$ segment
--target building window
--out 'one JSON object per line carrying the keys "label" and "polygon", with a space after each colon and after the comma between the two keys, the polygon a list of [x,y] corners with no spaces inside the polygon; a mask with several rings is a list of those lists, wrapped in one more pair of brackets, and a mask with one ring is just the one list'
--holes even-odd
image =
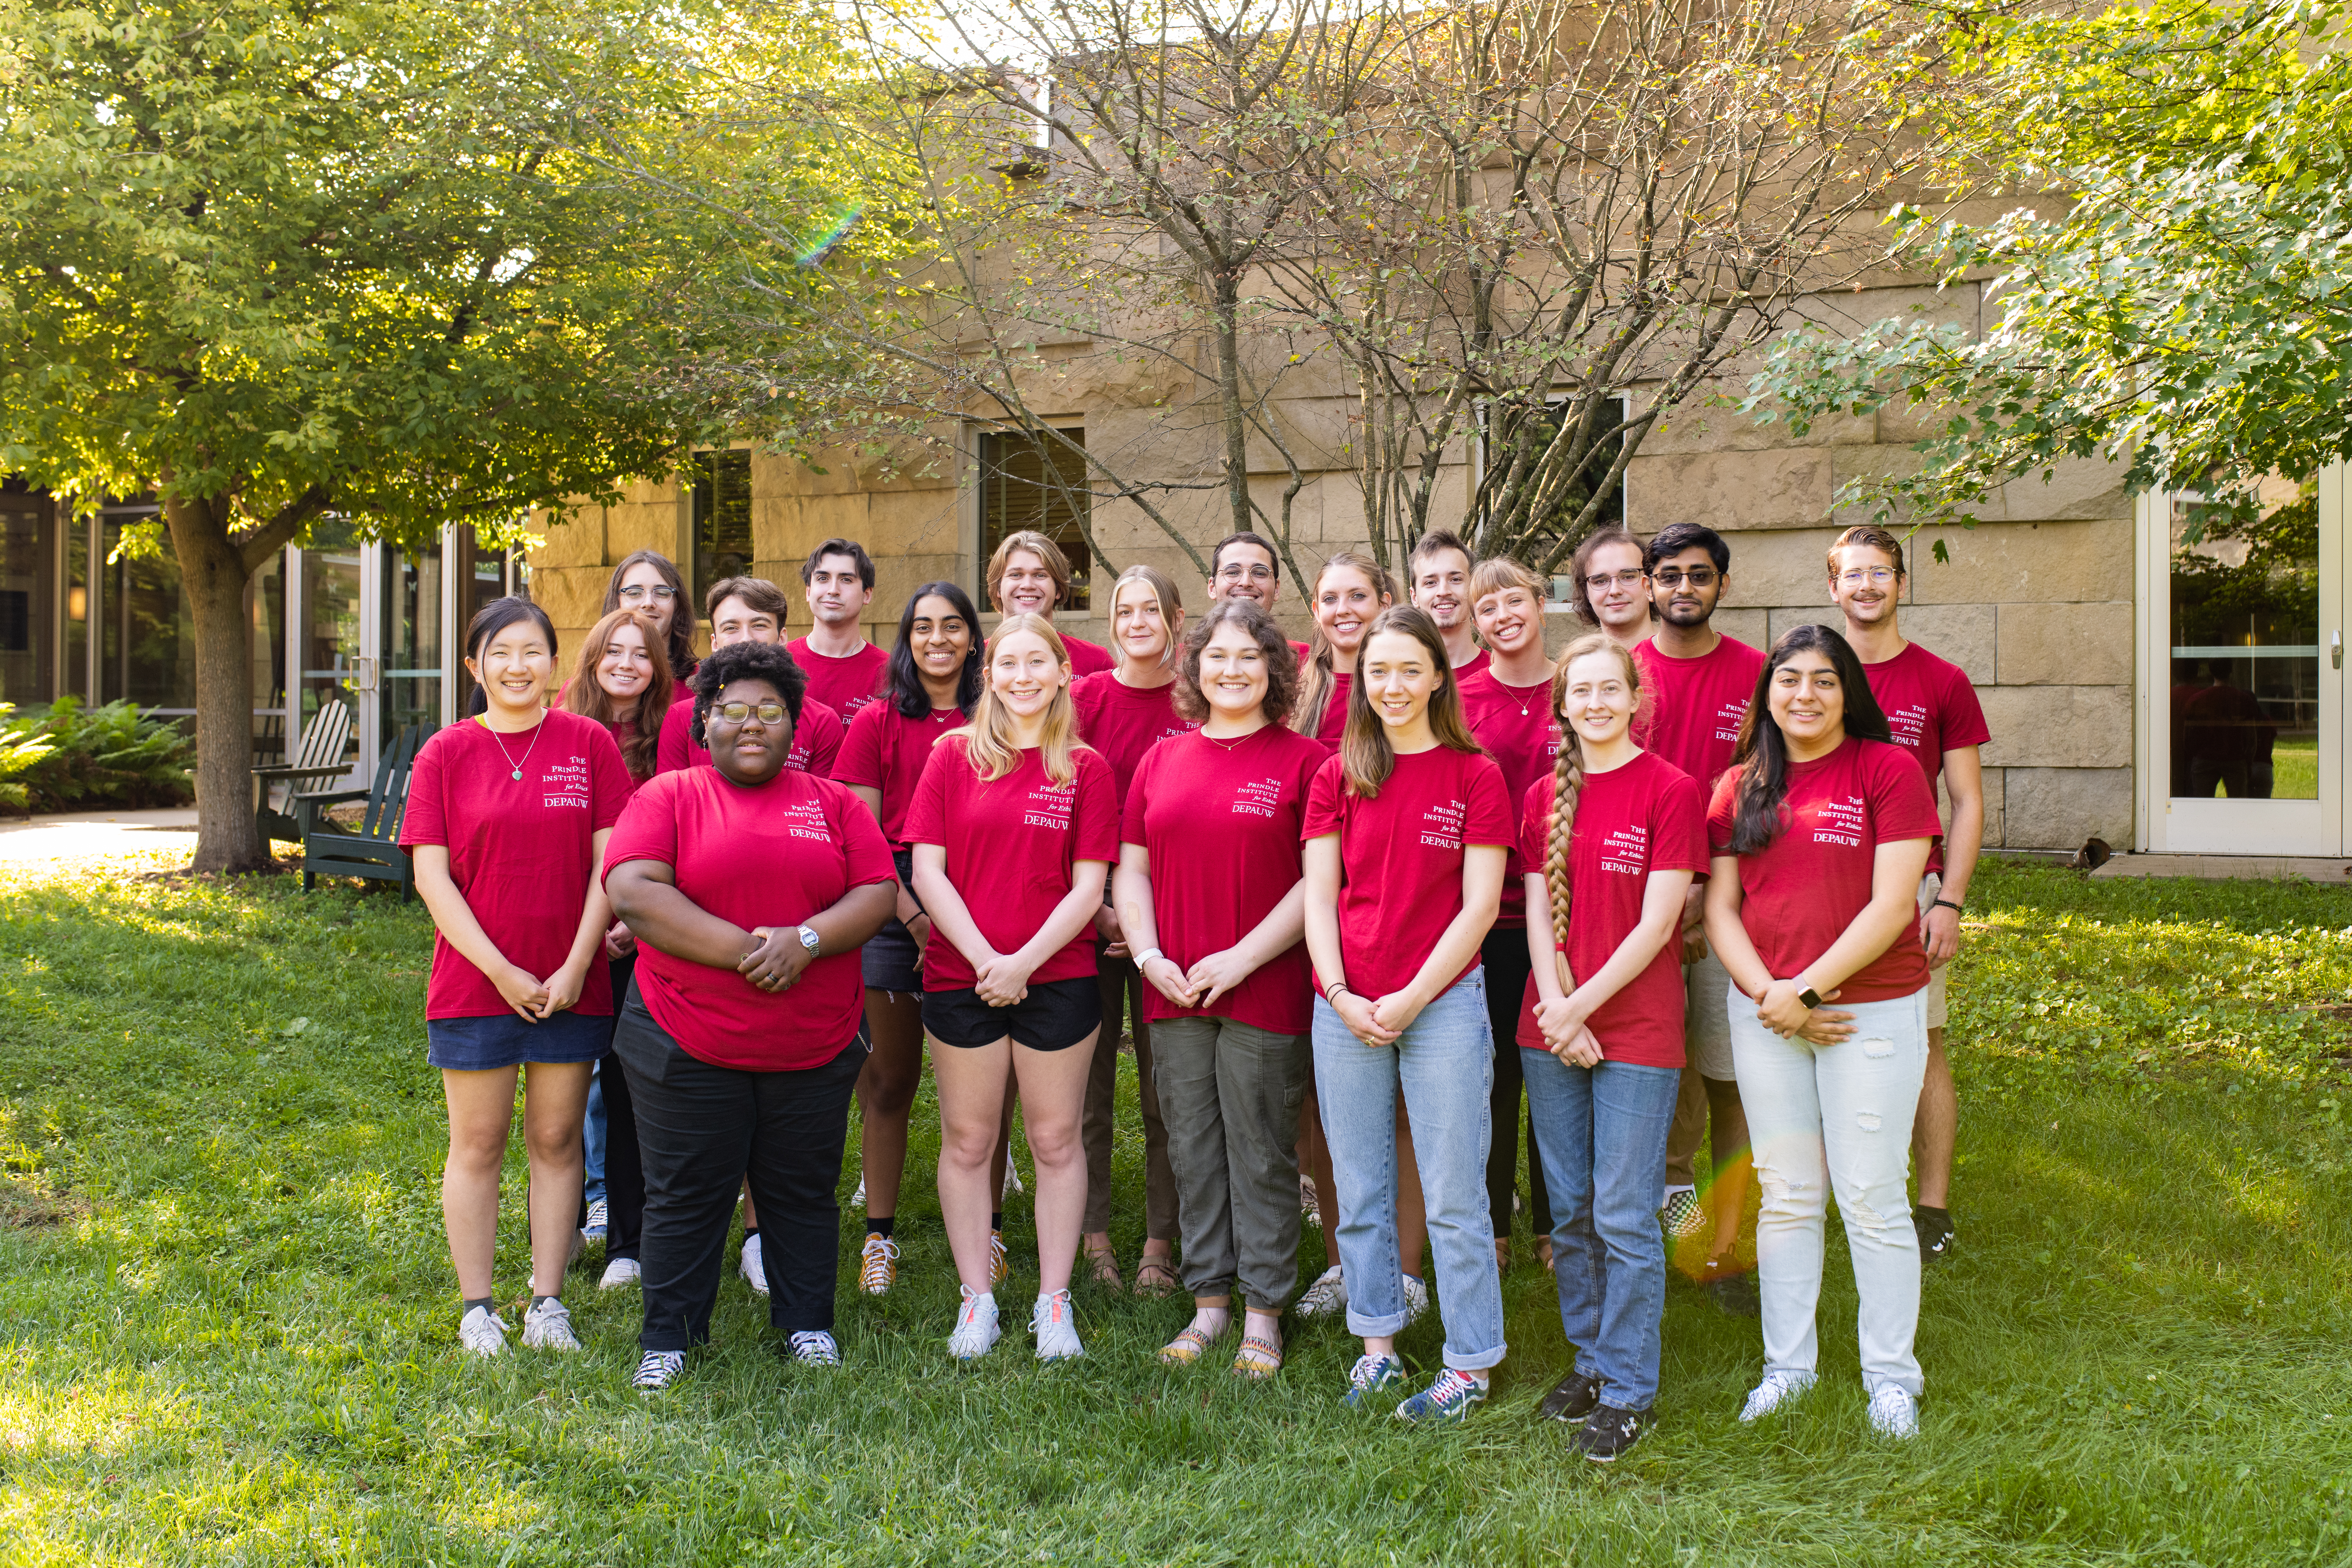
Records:
{"label": "building window", "polygon": [[744,449],[698,453],[695,459],[692,506],[693,556],[690,586],[698,612],[713,583],[751,572],[753,552],[751,514],[751,453]]}
{"label": "building window", "polygon": [[[1058,432],[1059,440],[1014,432],[984,432],[980,436],[978,456],[981,510],[979,563],[982,571],[1006,535],[1026,530],[1041,532],[1060,547],[1073,572],[1073,592],[1062,608],[1083,611],[1089,608],[1093,559],[1085,536],[1091,503],[1082,429]],[[982,584],[983,605],[989,584]]]}
{"label": "building window", "polygon": [[46,493],[12,488],[0,494],[0,702],[45,703],[54,696],[52,664],[55,619],[55,505]]}

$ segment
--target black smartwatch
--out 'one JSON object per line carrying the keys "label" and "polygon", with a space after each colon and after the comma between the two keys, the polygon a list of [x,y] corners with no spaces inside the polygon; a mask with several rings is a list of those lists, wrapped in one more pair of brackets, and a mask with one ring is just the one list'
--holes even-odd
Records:
{"label": "black smartwatch", "polygon": [[1815,988],[1808,984],[1798,993],[1798,1000],[1809,1010],[1819,1008],[1822,1004],[1823,998]]}

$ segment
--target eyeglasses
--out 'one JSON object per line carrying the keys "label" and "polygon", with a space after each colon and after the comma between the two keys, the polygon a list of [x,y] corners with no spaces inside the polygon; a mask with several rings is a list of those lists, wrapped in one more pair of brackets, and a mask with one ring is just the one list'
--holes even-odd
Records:
{"label": "eyeglasses", "polygon": [[1687,584],[1694,588],[1704,588],[1713,584],[1719,575],[1714,569],[1703,567],[1685,570],[1668,567],[1654,573],[1654,581],[1670,589]]}
{"label": "eyeglasses", "polygon": [[781,723],[786,717],[786,710],[781,702],[770,699],[756,705],[739,700],[714,704],[709,710],[710,715],[731,724],[740,725],[755,713],[763,724],[773,725]]}
{"label": "eyeglasses", "polygon": [[1244,577],[1260,582],[1271,580],[1276,575],[1272,567],[1262,564],[1248,564],[1234,563],[1220,568],[1216,574],[1218,579],[1238,581]]}
{"label": "eyeglasses", "polygon": [[616,596],[620,602],[632,605],[643,603],[649,594],[656,602],[667,603],[676,596],[677,590],[667,584],[652,585],[634,584],[620,589]]}
{"label": "eyeglasses", "polygon": [[1647,574],[1638,569],[1629,569],[1612,574],[1601,573],[1589,575],[1582,580],[1587,590],[1599,591],[1608,587],[1613,584],[1620,586],[1632,587],[1639,584]]}
{"label": "eyeglasses", "polygon": [[1860,586],[1865,582],[1874,586],[1885,586],[1893,581],[1896,574],[1893,569],[1882,566],[1878,567],[1849,569],[1842,573],[1838,579],[1841,585],[1851,587]]}

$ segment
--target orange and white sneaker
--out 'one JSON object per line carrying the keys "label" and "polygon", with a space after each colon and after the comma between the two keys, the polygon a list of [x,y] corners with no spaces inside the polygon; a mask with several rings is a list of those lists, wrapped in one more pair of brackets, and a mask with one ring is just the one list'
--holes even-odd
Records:
{"label": "orange and white sneaker", "polygon": [[1042,1362],[1080,1358],[1085,1353],[1075,1326],[1070,1290],[1066,1289],[1038,1296],[1033,1312],[1032,1328],[1036,1342],[1036,1357]]}
{"label": "orange and white sneaker", "polygon": [[878,1235],[868,1234],[862,1248],[859,1283],[862,1292],[873,1296],[880,1296],[888,1292],[896,1283],[899,1250],[894,1239]]}

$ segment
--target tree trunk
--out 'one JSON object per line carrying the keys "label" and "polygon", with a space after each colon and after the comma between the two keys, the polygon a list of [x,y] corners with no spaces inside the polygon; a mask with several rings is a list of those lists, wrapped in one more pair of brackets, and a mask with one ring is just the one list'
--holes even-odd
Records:
{"label": "tree trunk", "polygon": [[1247,457],[1247,420],[1240,385],[1238,326],[1240,283],[1237,275],[1221,271],[1213,284],[1218,386],[1232,531],[1252,531],[1255,525],[1249,492]]}
{"label": "tree trunk", "polygon": [[238,873],[266,868],[269,852],[257,827],[252,797],[250,626],[245,599],[249,577],[241,548],[230,540],[223,520],[232,514],[226,497],[205,500],[166,501],[163,510],[192,618],[194,646],[197,765],[198,841],[192,871]]}

